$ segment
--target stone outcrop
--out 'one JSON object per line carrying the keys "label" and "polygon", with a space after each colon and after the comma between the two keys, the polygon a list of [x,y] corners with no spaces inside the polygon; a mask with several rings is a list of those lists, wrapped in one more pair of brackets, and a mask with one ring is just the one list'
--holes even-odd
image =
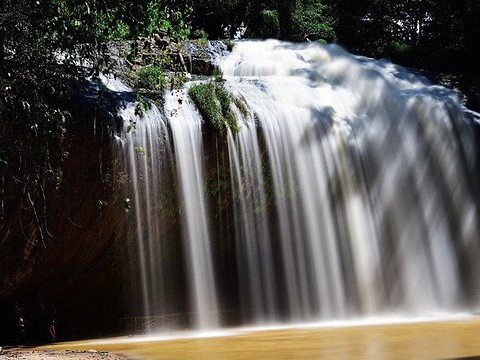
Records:
{"label": "stone outcrop", "polygon": [[[29,340],[42,340],[45,335],[45,328],[42,318],[42,307],[58,304],[59,338],[114,333],[118,328],[118,317],[124,313],[119,304],[129,304],[130,292],[138,291],[131,286],[129,253],[135,251],[135,233],[131,215],[124,211],[122,187],[118,179],[118,172],[111,151],[111,143],[117,119],[112,105],[117,101],[86,87],[75,90],[64,103],[64,107],[72,116],[66,123],[63,143],[64,159],[57,165],[62,177],[59,184],[47,183],[40,193],[31,184],[27,198],[15,175],[17,162],[24,156],[34,157],[36,153],[19,153],[14,162],[9,163],[1,179],[5,197],[2,201],[3,209],[0,224],[0,321],[0,339],[4,341],[14,341],[15,326],[13,312],[14,300],[24,302]],[[35,200],[31,203],[25,200],[30,196]],[[27,142],[28,138],[22,140],[20,133],[18,141]],[[29,168],[32,173],[38,170]]]}

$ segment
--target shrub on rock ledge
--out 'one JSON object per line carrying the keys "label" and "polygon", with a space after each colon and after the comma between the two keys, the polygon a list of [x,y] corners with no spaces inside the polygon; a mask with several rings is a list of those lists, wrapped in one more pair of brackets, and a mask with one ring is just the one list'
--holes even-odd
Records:
{"label": "shrub on rock ledge", "polygon": [[219,81],[209,81],[209,82],[193,85],[189,90],[190,97],[197,107],[204,119],[208,121],[220,132],[224,132],[230,129],[233,133],[237,133],[240,128],[236,114],[233,107],[236,107],[242,115],[246,116],[248,112],[242,101],[232,94],[223,86],[223,82]]}

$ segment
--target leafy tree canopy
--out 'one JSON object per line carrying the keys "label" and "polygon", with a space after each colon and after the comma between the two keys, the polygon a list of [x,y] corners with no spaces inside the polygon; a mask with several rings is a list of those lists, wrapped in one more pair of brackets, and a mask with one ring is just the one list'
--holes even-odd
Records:
{"label": "leafy tree canopy", "polygon": [[467,71],[478,76],[479,72],[478,64],[480,57],[478,44],[480,40],[480,27],[478,21],[480,14],[480,2],[476,0],[460,0],[456,1],[442,0],[333,0],[332,5],[333,16],[337,21],[335,28],[339,42],[351,50],[355,52],[378,57],[385,56],[409,66],[424,67],[430,67],[450,71]]}

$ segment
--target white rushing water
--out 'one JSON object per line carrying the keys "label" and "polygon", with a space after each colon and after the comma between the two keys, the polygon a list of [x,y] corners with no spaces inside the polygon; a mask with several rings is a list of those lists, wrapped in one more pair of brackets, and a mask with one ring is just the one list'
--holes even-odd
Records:
{"label": "white rushing water", "polygon": [[130,182],[131,190],[127,195],[133,194],[133,199],[126,197],[123,205],[127,210],[131,207],[136,216],[136,233],[138,241],[142,296],[144,312],[147,316],[168,311],[166,296],[165,271],[161,261],[163,244],[161,240],[166,228],[166,220],[155,216],[151,209],[155,208],[155,203],[160,196],[161,190],[168,178],[164,173],[171,155],[170,142],[165,121],[157,108],[153,107],[140,118],[135,113],[135,106],[128,106],[121,113],[125,123],[126,139],[116,138],[118,158],[123,166],[114,170],[119,172],[117,181],[121,183]]}
{"label": "white rushing water", "polygon": [[[269,41],[239,43],[221,66],[232,91],[245,100],[254,117],[246,120],[248,130],[256,121],[264,139],[274,187],[278,235],[266,240],[264,234],[254,239],[264,243],[281,242],[281,264],[276,270],[277,283],[284,282],[288,319],[341,318],[355,312],[370,314],[384,311],[389,308],[420,313],[441,309],[451,309],[462,302],[460,250],[470,252],[471,260],[478,256],[478,217],[475,199],[471,186],[472,137],[455,94],[441,87],[430,86],[423,80],[394,65],[351,56],[339,48],[305,44],[297,45]],[[272,267],[256,260],[261,252],[258,248],[248,247],[242,260],[250,265],[248,282],[253,288],[260,278],[272,278]],[[242,221],[245,235],[239,241],[246,244],[253,242],[247,232],[257,224],[246,216]],[[251,157],[260,162],[258,151],[252,146],[240,146],[243,157]],[[278,290],[264,288],[267,298],[279,298]],[[243,209],[252,200],[240,199],[239,207]],[[253,305],[259,303],[256,290],[251,299]],[[232,143],[231,152],[235,155],[237,146]],[[261,317],[265,311],[254,305]],[[473,261],[468,265],[475,269],[478,265]]]}
{"label": "white rushing water", "polygon": [[[231,54],[221,61],[226,88],[246,104],[250,115],[241,118],[241,130],[236,134],[212,135],[185,91],[179,91],[166,95],[165,115],[149,109],[130,136],[131,146],[125,143],[123,152],[134,190],[145,308],[149,315],[167,314],[171,310],[195,313],[193,323],[204,329],[222,326],[222,312],[233,310],[244,313],[241,323],[257,324],[287,322],[291,323],[342,320],[357,316],[375,316],[387,313],[402,313],[406,316],[425,316],[440,311],[453,312],[476,307],[479,284],[479,222],[475,172],[477,149],[472,128],[456,94],[442,87],[430,85],[426,80],[390,63],[352,56],[338,47],[315,44],[292,44],[275,41],[238,42]],[[174,182],[178,217],[168,217],[151,203],[164,196]],[[179,308],[171,304],[179,300],[173,294],[183,277],[188,276],[187,307]],[[171,228],[181,227],[183,256],[171,251],[158,255],[175,241]]]}
{"label": "white rushing water", "polygon": [[185,91],[175,95],[167,95],[166,106],[174,139],[176,160],[182,194],[183,205],[185,209],[183,223],[184,235],[186,243],[189,272],[193,294],[194,308],[198,315],[198,326],[202,329],[214,328],[219,326],[218,317],[217,295],[210,246],[210,235],[205,194],[203,182],[204,177],[203,162],[204,158],[201,126],[202,118],[198,111],[192,106],[180,106],[178,101],[187,102]]}
{"label": "white rushing water", "polygon": [[[149,103],[147,107],[136,102],[125,107],[121,113],[124,123],[124,131],[125,139],[116,138],[117,152],[122,159],[124,174],[129,174],[122,181],[129,182],[133,199],[127,198],[128,204],[133,203],[132,209],[135,214],[143,305],[143,313],[148,319],[145,324],[152,329],[162,328],[166,325],[153,317],[178,311],[171,294],[171,289],[178,286],[179,277],[184,271],[168,259],[173,253],[171,244],[174,240],[168,237],[171,216],[166,215],[173,210],[167,208],[169,202],[174,201],[170,191],[173,182],[178,182],[180,203],[172,205],[173,209],[182,209],[182,226],[186,261],[181,265],[187,267],[191,305],[189,310],[194,312],[194,316],[189,318],[193,326],[205,330],[219,327],[216,287],[209,242],[210,240],[206,198],[203,189],[203,148],[201,128],[202,118],[194,106],[178,106],[187,99],[184,90],[167,94],[165,101],[165,115],[153,104]],[[119,80],[103,79],[113,92],[131,92]],[[167,325],[176,326],[175,322],[167,318]],[[170,127],[172,140],[167,126],[167,122]],[[172,170],[172,163],[177,165]]]}

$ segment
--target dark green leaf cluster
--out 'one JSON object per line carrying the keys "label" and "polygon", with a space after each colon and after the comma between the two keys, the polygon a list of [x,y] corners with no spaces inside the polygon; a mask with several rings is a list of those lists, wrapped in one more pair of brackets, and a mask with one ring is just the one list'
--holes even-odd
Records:
{"label": "dark green leaf cluster", "polygon": [[138,82],[139,86],[146,89],[157,90],[164,90],[167,84],[167,80],[165,76],[162,68],[154,64],[140,68],[139,73],[139,78]]}
{"label": "dark green leaf cluster", "polygon": [[335,24],[335,20],[329,12],[330,8],[325,4],[323,0],[306,0],[302,1],[299,1],[292,15],[292,26],[291,35],[289,35],[290,40],[296,41],[315,40],[322,39],[331,42],[336,40],[336,35],[334,30]]}
{"label": "dark green leaf cluster", "polygon": [[264,9],[256,16],[255,23],[253,26],[248,27],[245,35],[246,37],[255,38],[278,38],[280,35],[280,26],[278,14],[276,10]]}
{"label": "dark green leaf cluster", "polygon": [[215,129],[221,132],[225,132],[229,129],[234,133],[238,132],[240,128],[237,117],[232,107],[235,106],[245,117],[248,111],[242,101],[229,92],[220,81],[209,81],[209,82],[193,85],[189,90],[189,96],[195,104],[203,117],[213,125]]}
{"label": "dark green leaf cluster", "polygon": [[156,200],[155,209],[162,215],[166,216],[173,217],[181,213],[181,204],[177,201],[176,192],[172,189],[164,189]]}
{"label": "dark green leaf cluster", "polygon": [[[135,115],[140,116],[138,117],[143,117],[145,112],[146,111],[150,109],[151,105],[143,96],[137,93],[136,96]],[[129,132],[134,129],[135,129],[136,125],[136,121],[135,119],[127,128],[127,132]]]}
{"label": "dark green leaf cluster", "polygon": [[336,39],[334,31],[335,20],[332,16],[330,1],[314,0],[277,0],[273,1],[267,0],[231,0],[219,2],[214,0],[198,0],[193,2],[193,28],[204,28],[211,38],[235,37],[239,35],[242,29],[246,29],[245,36],[251,38],[278,38],[296,41],[304,41],[307,35],[311,35],[331,41]]}
{"label": "dark green leaf cluster", "polygon": [[192,10],[191,6],[188,2],[165,0],[138,0],[134,1],[92,0],[77,2],[69,0],[43,0],[42,7],[50,2],[54,9],[53,13],[48,17],[46,25],[50,31],[49,36],[54,45],[59,45],[67,47],[74,43],[92,43],[96,41],[130,39],[140,36],[148,36],[158,29],[165,31],[169,36],[178,40],[183,40],[187,38],[190,32],[190,26],[187,19]]}
{"label": "dark green leaf cluster", "polygon": [[386,57],[408,66],[431,68],[444,71],[468,71],[472,74],[480,75],[480,69],[477,65],[480,61],[480,52],[477,47],[480,40],[480,25],[478,21],[480,14],[480,2],[476,0],[451,1],[447,0],[369,0],[365,1],[355,0],[334,0],[333,13],[337,21],[335,28],[339,41],[353,51],[375,57]]}

